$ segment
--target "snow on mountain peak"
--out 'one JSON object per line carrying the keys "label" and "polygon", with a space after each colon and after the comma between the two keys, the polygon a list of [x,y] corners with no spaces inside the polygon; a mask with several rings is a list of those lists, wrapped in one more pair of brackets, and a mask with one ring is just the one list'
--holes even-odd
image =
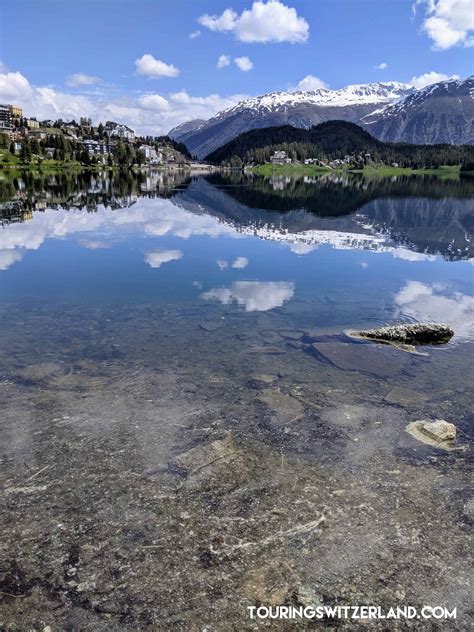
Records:
{"label": "snow on mountain peak", "polygon": [[260,96],[248,98],[229,109],[221,113],[226,115],[230,113],[244,110],[277,110],[286,106],[306,104],[329,107],[343,107],[353,105],[359,105],[375,103],[389,103],[399,99],[413,92],[414,88],[410,85],[397,82],[376,82],[378,83],[350,85],[338,90],[333,90],[325,88],[319,88],[311,91],[279,92],[272,92]]}

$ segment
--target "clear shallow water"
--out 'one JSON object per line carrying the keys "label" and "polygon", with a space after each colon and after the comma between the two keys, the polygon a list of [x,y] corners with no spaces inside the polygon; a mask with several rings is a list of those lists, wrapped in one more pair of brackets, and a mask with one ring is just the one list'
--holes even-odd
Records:
{"label": "clear shallow water", "polygon": [[[60,177],[0,183],[2,222],[0,235],[0,476],[5,502],[0,503],[3,537],[0,564],[0,593],[8,629],[35,629],[132,630],[250,629],[246,607],[256,603],[291,603],[305,596],[327,604],[371,603],[388,607],[399,604],[458,606],[457,630],[468,630],[469,587],[469,438],[472,433],[473,333],[472,242],[474,219],[472,180],[450,181],[416,177],[376,181],[357,178],[286,179],[208,178],[183,179],[178,173],[147,177]],[[425,319],[451,322],[456,333],[451,343],[418,356],[383,346],[350,341],[341,334],[346,328]],[[409,421],[437,418],[457,423],[457,449],[449,453],[416,441],[404,430]]]}

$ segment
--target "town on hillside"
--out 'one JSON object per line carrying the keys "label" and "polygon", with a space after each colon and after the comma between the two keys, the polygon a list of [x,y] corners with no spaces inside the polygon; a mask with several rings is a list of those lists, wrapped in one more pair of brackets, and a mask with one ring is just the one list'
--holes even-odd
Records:
{"label": "town on hillside", "polygon": [[79,121],[49,120],[39,120],[25,116],[21,107],[9,104],[0,104],[0,150],[3,150],[0,159],[0,166],[31,164],[77,163],[86,166],[115,166],[126,168],[136,165],[177,167],[186,165],[190,160],[190,156],[185,145],[174,141],[167,136],[155,137],[148,136],[142,137],[126,125],[112,121],[94,127],[90,118],[81,117]]}

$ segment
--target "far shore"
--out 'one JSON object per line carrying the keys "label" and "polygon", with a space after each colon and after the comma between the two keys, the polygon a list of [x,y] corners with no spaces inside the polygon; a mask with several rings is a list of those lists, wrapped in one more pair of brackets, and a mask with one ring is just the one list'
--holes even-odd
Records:
{"label": "far shore", "polygon": [[315,176],[330,173],[358,173],[366,175],[382,177],[401,175],[409,175],[413,174],[422,175],[435,175],[441,177],[459,177],[460,173],[460,167],[459,165],[417,169],[401,167],[385,166],[366,166],[362,169],[357,169],[343,168],[333,169],[328,167],[312,165],[305,165],[300,163],[292,164],[275,164],[267,163],[250,168],[251,172],[256,174],[265,176],[292,175],[304,175]]}

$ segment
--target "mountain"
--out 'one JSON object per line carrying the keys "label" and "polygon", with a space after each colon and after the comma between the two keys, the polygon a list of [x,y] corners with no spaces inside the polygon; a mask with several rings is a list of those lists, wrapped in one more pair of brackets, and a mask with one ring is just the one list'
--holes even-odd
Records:
{"label": "mountain", "polygon": [[180,142],[186,143],[187,138],[195,132],[200,126],[206,122],[205,119],[194,119],[187,122],[181,124],[175,127],[169,131],[168,136],[175,141]]}
{"label": "mountain", "polygon": [[169,134],[174,139],[185,143],[192,154],[202,158],[238,135],[252,129],[286,124],[307,129],[324,121],[336,119],[358,122],[365,116],[384,106],[410,94],[414,89],[411,85],[394,82],[381,82],[377,83],[348,86],[340,90],[318,89],[313,91],[287,92],[276,92],[244,100],[231,108],[224,110],[207,121],[196,126],[197,121],[191,121],[171,130]]}
{"label": "mountain", "polygon": [[321,89],[305,92],[276,92],[244,100],[231,108],[224,110],[205,122],[190,121],[169,132],[172,137],[185,143],[192,154],[202,158],[242,133],[257,128],[287,125],[306,129],[328,120],[343,120],[367,126],[372,135],[383,140],[414,142],[422,144],[450,143],[463,144],[474,142],[474,99],[473,76],[463,81],[444,81],[419,90],[410,85],[396,82],[385,82],[347,86],[340,90]]}
{"label": "mountain", "polygon": [[398,102],[384,107],[364,117],[361,121],[373,135],[382,140],[395,141],[402,141],[412,143],[439,143],[474,144],[474,75],[463,81],[451,80],[431,85],[410,94]]}
{"label": "mountain", "polygon": [[387,164],[397,163],[401,166],[416,167],[464,164],[474,160],[474,146],[466,145],[420,145],[383,142],[373,137],[365,130],[353,123],[337,120],[325,122],[309,129],[303,129],[286,125],[253,130],[243,133],[208,155],[205,159],[214,164],[220,164],[239,157],[244,163],[263,163],[268,161],[275,150],[281,149],[294,154],[297,161],[312,158],[329,160],[340,159],[347,155],[354,156],[352,163],[357,164],[372,161]]}

